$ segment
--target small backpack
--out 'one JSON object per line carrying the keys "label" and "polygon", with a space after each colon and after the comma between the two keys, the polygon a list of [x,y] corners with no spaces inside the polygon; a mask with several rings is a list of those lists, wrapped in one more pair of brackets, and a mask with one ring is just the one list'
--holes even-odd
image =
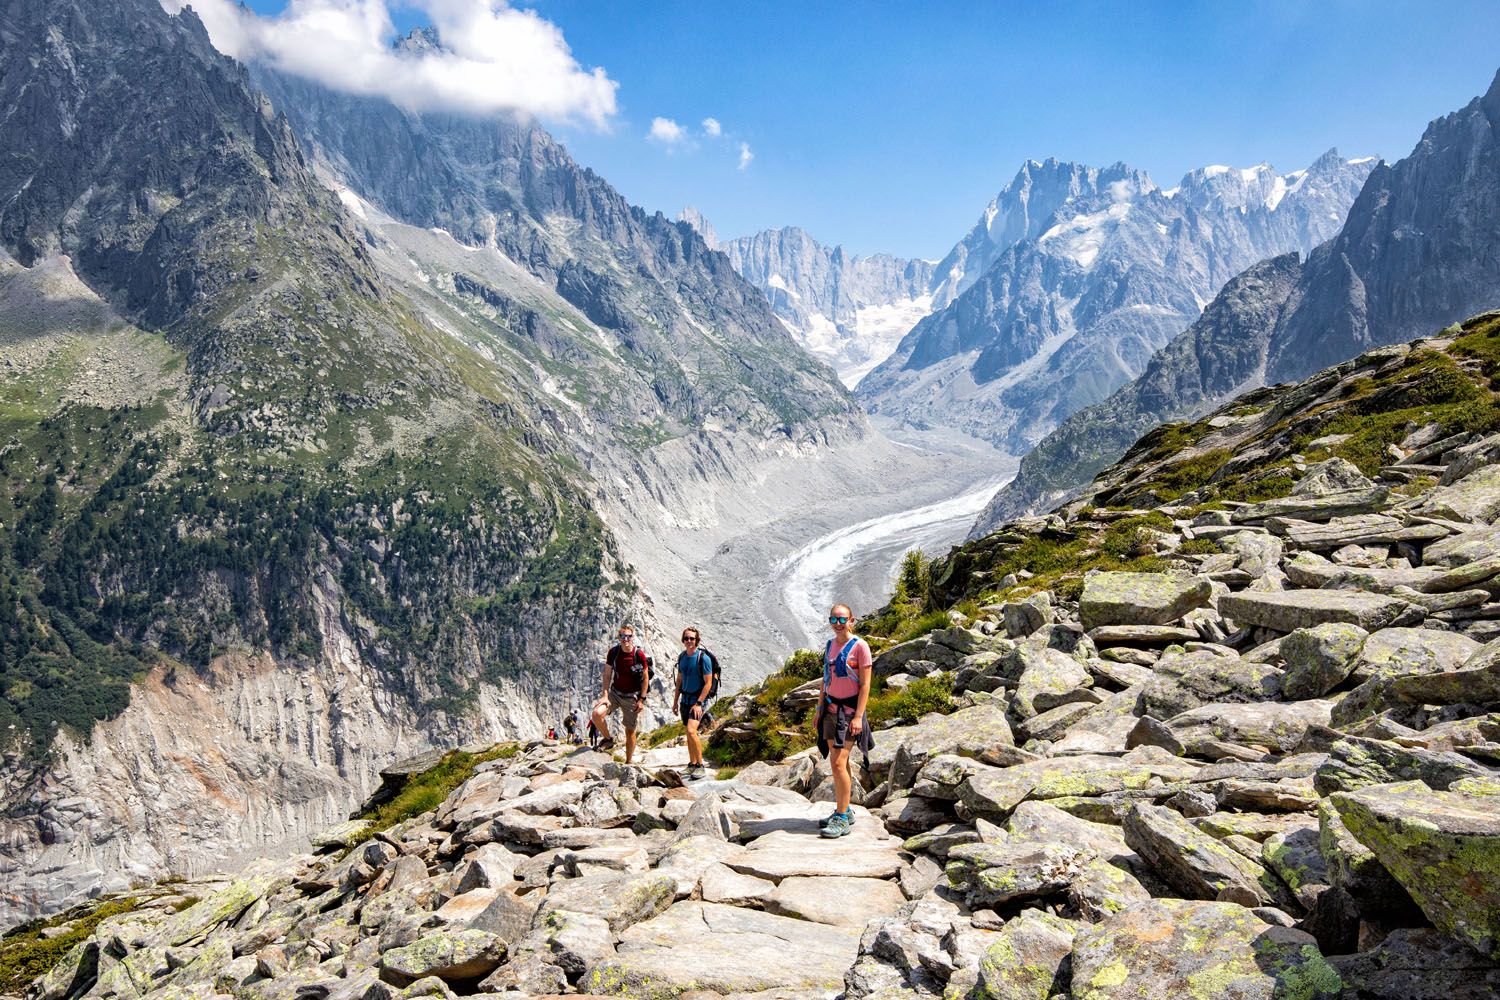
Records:
{"label": "small backpack", "polygon": [[832,639],[828,640],[825,650],[824,661],[824,690],[829,687],[834,677],[851,677],[857,681],[859,680],[858,673],[849,665],[848,656],[858,642],[858,637],[852,637],[843,647],[836,658],[829,660],[832,653]]}

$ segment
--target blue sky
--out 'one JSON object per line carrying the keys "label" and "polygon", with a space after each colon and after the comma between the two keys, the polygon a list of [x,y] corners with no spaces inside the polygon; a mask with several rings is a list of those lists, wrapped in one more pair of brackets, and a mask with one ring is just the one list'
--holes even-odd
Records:
{"label": "blue sky", "polygon": [[[1302,167],[1331,145],[1348,155],[1405,156],[1430,119],[1459,107],[1486,89],[1500,64],[1500,3],[1478,3],[1153,3],[1008,4],[931,2],[799,3],[608,2],[604,0],[541,0],[530,7],[561,29],[579,64],[603,68],[618,85],[616,114],[606,130],[580,124],[550,126],[581,162],[594,168],[636,203],[673,214],[694,203],[726,237],[791,223],[857,252],[939,257],[964,233],[1024,159],[1052,156],[1103,165],[1122,159],[1169,187],[1189,168],[1216,162],[1245,167],[1267,159],[1283,172]],[[658,115],[688,126],[696,139],[671,150],[645,137]],[[424,21],[421,11],[392,0],[394,20],[403,28]],[[702,137],[699,122],[709,116],[722,123],[723,137]],[[275,14],[287,0],[250,0],[256,11]],[[741,141],[755,154],[745,169],[737,169]]]}

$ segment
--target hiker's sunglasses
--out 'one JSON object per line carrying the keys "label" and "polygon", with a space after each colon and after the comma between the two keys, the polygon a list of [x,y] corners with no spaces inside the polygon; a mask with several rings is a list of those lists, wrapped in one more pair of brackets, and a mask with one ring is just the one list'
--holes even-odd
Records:
{"label": "hiker's sunglasses", "polygon": [[847,616],[829,616],[828,621],[831,624],[846,624],[852,619]]}
{"label": "hiker's sunglasses", "polygon": [[686,635],[681,636],[681,642],[685,644],[690,643],[695,643],[699,640],[696,636]]}
{"label": "hiker's sunglasses", "polygon": [[622,633],[624,632],[618,634],[618,638],[623,641],[626,640],[631,640],[635,637],[633,633]]}

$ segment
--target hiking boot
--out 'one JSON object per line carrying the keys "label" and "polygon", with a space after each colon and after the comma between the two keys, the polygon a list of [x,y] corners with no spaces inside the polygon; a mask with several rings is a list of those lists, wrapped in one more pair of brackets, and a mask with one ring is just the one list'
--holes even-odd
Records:
{"label": "hiking boot", "polygon": [[821,837],[832,839],[841,837],[851,832],[852,824],[852,815],[843,813],[835,813],[828,824],[821,831]]}
{"label": "hiking boot", "polygon": [[608,752],[613,750],[615,746],[615,740],[611,737],[603,737],[598,741],[597,749],[602,752]]}
{"label": "hiking boot", "polygon": [[687,770],[687,779],[698,779],[703,777],[705,769],[703,764],[693,764],[689,763]]}

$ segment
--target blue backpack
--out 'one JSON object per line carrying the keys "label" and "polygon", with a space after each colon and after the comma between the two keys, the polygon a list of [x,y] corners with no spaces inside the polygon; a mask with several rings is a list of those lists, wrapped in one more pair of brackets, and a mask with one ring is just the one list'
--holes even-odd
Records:
{"label": "blue backpack", "polygon": [[834,678],[853,678],[858,684],[858,674],[850,665],[848,661],[849,654],[859,640],[855,637],[850,639],[844,646],[836,658],[830,661],[829,656],[832,650],[832,639],[828,640],[825,648],[823,685],[826,693]]}

